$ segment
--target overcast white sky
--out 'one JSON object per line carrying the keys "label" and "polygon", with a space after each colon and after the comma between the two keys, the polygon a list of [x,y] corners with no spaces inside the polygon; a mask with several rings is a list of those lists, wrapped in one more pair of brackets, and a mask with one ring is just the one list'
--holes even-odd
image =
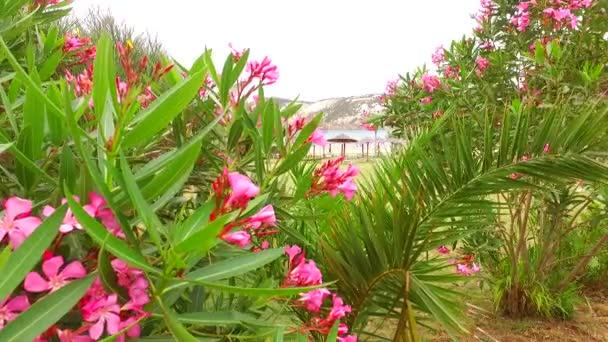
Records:
{"label": "overcast white sky", "polygon": [[140,31],[156,34],[169,53],[187,66],[207,47],[213,48],[217,58],[223,60],[228,52],[228,43],[232,42],[236,47],[251,48],[253,58],[260,59],[267,54],[279,68],[280,77],[277,83],[267,88],[267,94],[290,98],[300,95],[301,100],[316,100],[333,97],[381,93],[387,81],[424,63],[430,64],[430,57],[436,46],[470,33],[474,25],[471,15],[479,8],[479,0],[309,0],[303,1],[283,0],[74,0],[75,15],[84,15],[91,6],[109,8],[115,17]]}

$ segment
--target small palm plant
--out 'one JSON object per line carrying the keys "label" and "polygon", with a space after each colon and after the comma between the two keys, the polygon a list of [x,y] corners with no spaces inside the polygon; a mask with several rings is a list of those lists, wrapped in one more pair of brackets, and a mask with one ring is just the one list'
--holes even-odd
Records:
{"label": "small palm plant", "polygon": [[[468,237],[476,232],[497,229],[501,224],[508,203],[498,200],[498,195],[523,194],[525,198],[552,190],[555,186],[582,180],[592,183],[605,183],[608,179],[608,167],[584,155],[586,148],[604,137],[606,131],[605,113],[592,106],[583,118],[569,119],[567,111],[557,109],[534,130],[528,131],[529,112],[517,102],[505,110],[499,126],[489,116],[481,127],[482,139],[478,138],[481,129],[469,119],[450,111],[427,131],[419,132],[402,154],[381,162],[370,177],[360,185],[360,196],[357,202],[344,204],[344,214],[330,220],[319,235],[324,263],[335,278],[340,292],[353,306],[352,325],[363,336],[371,336],[374,341],[381,339],[367,322],[374,317],[397,320],[397,324],[391,333],[393,341],[419,341],[419,326],[433,327],[423,319],[431,317],[453,337],[469,333],[462,309],[464,293],[455,285],[464,279],[446,259],[430,252],[439,247]],[[516,266],[527,258],[523,253],[531,241],[518,225],[506,228],[514,239],[514,244],[504,243],[518,252],[509,255]],[[542,148],[547,142],[555,147],[556,153],[545,153]]]}

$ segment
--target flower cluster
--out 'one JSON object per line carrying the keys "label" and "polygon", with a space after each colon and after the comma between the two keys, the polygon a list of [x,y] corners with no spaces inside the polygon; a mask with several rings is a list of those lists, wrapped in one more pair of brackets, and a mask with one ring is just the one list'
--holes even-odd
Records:
{"label": "flower cluster", "polygon": [[[110,261],[119,287],[125,291],[119,294],[106,291],[99,278],[96,278],[74,311],[82,318],[83,324],[79,326],[60,322],[50,328],[35,340],[39,342],[51,341],[56,338],[60,341],[96,341],[105,336],[114,335],[124,330],[127,336],[134,338],[139,337],[139,321],[149,315],[143,308],[150,301],[148,290],[149,284],[142,271],[130,267],[120,259],[114,259]],[[64,236],[84,229],[68,208],[59,229],[60,233],[52,245],[51,250],[45,251],[40,270],[28,273],[23,283],[23,293],[4,298],[0,304],[0,330],[32,304],[47,294],[58,290],[72,281],[83,278],[97,269],[98,250],[91,250],[83,260],[66,261],[63,255],[54,255],[54,251],[58,248]],[[4,216],[0,221],[0,243],[3,243],[5,235],[13,248],[18,248],[42,222],[40,218],[32,215],[32,201],[12,196],[4,202]],[[124,237],[113,213],[107,206],[105,199],[96,193],[89,193],[89,203],[82,207],[90,216],[95,218],[111,232],[120,237]],[[42,209],[42,217],[49,217],[56,209],[48,205]],[[126,336],[122,335],[116,341],[124,341]],[[62,203],[68,202],[63,198]],[[80,198],[73,198],[79,202]]]}
{"label": "flower cluster", "polygon": [[366,120],[370,117],[370,112],[366,109],[364,109],[361,114],[361,119],[362,117],[363,121],[361,125],[363,128],[369,131],[375,131],[378,129],[377,125],[371,123]]}
{"label": "flower cluster", "polygon": [[[454,258],[450,259],[450,263],[456,265],[456,272],[462,275],[469,276],[473,275],[481,270],[480,266],[475,263],[471,255],[466,255],[458,259]],[[444,255],[448,255],[451,253],[450,249],[446,246],[442,245],[436,249],[437,253]]]}
{"label": "flower cluster", "polygon": [[[249,201],[258,195],[261,190],[248,177],[237,172],[230,172],[225,168],[221,176],[216,179],[212,184],[216,201],[216,205],[210,216],[211,222],[221,215],[237,211],[241,215],[247,207]],[[252,244],[252,238],[255,238],[255,243],[252,249],[255,250],[268,248],[270,243],[263,238],[278,233],[271,228],[276,226],[276,219],[272,205],[266,205],[257,213],[249,217],[239,219],[226,225],[219,235],[224,241],[241,247],[245,247]],[[234,228],[240,228],[239,230],[233,231]]]}
{"label": "flower cluster", "polygon": [[[340,296],[333,294],[326,288],[322,288],[299,294],[300,298],[296,301],[295,306],[304,309],[310,313],[312,317],[301,327],[301,331],[308,332],[314,331],[326,336],[329,333],[335,322],[344,318],[351,310],[350,305],[345,305],[343,300]],[[305,254],[299,246],[294,245],[286,248],[285,251],[289,258],[289,270],[283,284],[284,287],[311,286],[322,284],[322,274],[313,260],[306,260]],[[357,335],[347,335],[349,330],[348,326],[344,323],[340,323],[338,329],[338,341],[343,342],[357,342]],[[331,297],[331,307],[328,307],[323,310],[324,304]]]}
{"label": "flower cluster", "polygon": [[345,196],[347,200],[351,200],[357,189],[354,179],[359,173],[359,169],[350,163],[345,171],[340,170],[340,165],[344,159],[344,157],[340,157],[333,160],[328,160],[315,170],[313,174],[312,185],[308,192],[307,196],[312,196],[324,193],[328,193],[334,197],[339,193],[341,193]]}
{"label": "flower cluster", "polygon": [[81,37],[75,34],[69,33],[65,35],[65,40],[63,48],[63,52],[71,56],[76,57],[76,61],[73,62],[73,64],[89,64],[95,59],[96,55],[96,47],[92,43],[90,38],[86,37]]}

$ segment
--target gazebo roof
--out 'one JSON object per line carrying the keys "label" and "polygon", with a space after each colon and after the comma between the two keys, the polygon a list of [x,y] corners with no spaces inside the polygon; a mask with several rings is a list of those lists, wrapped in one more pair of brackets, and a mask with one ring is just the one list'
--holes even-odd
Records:
{"label": "gazebo roof", "polygon": [[344,134],[340,134],[340,135],[334,137],[326,140],[328,142],[349,143],[353,143],[358,141],[357,140]]}

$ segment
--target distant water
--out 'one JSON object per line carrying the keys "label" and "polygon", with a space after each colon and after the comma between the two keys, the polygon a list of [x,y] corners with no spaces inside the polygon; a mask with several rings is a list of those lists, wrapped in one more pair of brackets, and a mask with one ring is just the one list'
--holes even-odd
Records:
{"label": "distant water", "polygon": [[[374,131],[370,131],[362,129],[342,130],[331,129],[329,130],[323,130],[324,135],[326,139],[330,139],[335,137],[341,134],[344,134],[354,139],[359,140],[366,138],[375,138]],[[381,129],[377,131],[376,138],[381,139],[386,139],[388,136],[388,132]]]}

